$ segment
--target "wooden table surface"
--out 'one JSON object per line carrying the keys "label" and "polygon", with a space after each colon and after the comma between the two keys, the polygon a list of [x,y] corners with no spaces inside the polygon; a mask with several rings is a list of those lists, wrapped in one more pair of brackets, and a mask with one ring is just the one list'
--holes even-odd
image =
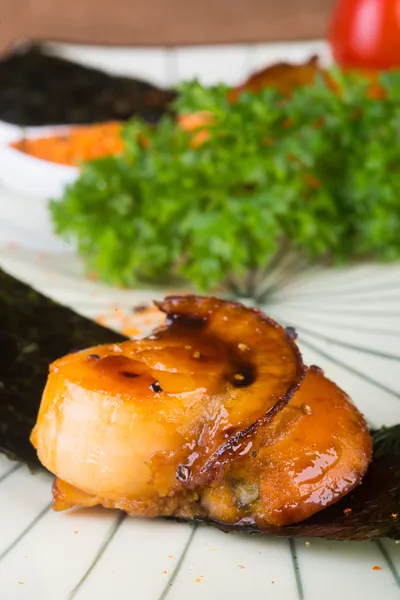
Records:
{"label": "wooden table surface", "polygon": [[2,0],[0,15],[0,52],[18,40],[29,39],[59,41],[77,43],[140,46],[172,46],[202,44],[263,42],[317,39],[325,37],[330,17],[335,0],[229,0],[117,0],[71,0],[67,2],[52,2],[45,0]]}

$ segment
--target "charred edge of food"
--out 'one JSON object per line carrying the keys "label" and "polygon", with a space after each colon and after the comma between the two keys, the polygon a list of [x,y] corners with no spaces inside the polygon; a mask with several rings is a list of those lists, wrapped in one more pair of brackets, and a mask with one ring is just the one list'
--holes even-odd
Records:
{"label": "charred edge of food", "polygon": [[[232,309],[234,308],[247,311],[255,315],[265,323],[267,323],[272,327],[285,331],[284,327],[283,327],[273,319],[265,314],[261,309],[247,306],[239,302],[235,302],[230,300],[223,300],[220,298],[213,296],[202,297],[188,294],[189,295],[175,296],[167,296],[161,301],[154,301],[155,306],[169,317],[177,319],[186,317],[187,313],[170,310],[171,306],[167,308],[168,305],[175,305],[174,308],[181,302],[192,302],[197,304],[200,308],[202,301],[210,304],[210,308],[212,307],[216,310],[222,306]],[[207,322],[209,314],[202,317],[195,315],[189,315],[189,317],[201,320]]]}
{"label": "charred edge of food", "polygon": [[100,355],[93,353],[94,354],[89,354],[87,357],[87,358],[96,360],[100,359]]}
{"label": "charred edge of food", "polygon": [[194,477],[189,469],[187,478],[184,482],[189,488],[195,488],[204,484],[204,479],[208,477],[217,470],[223,468],[224,464],[238,455],[255,435],[260,428],[272,422],[276,415],[287,405],[294,394],[300,387],[303,377],[290,386],[284,396],[259,419],[243,430],[239,431],[222,444],[199,471]]}
{"label": "charred edge of food", "polygon": [[198,331],[204,328],[207,323],[207,319],[193,315],[184,315],[177,313],[167,313],[166,318],[166,324],[168,327],[173,326],[178,326],[187,329],[191,330]]}
{"label": "charred edge of food", "polygon": [[298,335],[296,330],[295,328],[291,326],[287,326],[286,328],[285,326],[285,331],[288,337],[289,337],[293,340],[297,340],[298,339]]}
{"label": "charred edge of food", "polygon": [[150,307],[149,305],[144,305],[138,305],[133,307],[132,310],[133,313],[142,313],[147,311]]}
{"label": "charred edge of food", "polygon": [[316,365],[312,365],[307,369],[309,370],[319,374],[324,375],[324,370],[320,367]]}
{"label": "charred edge of food", "polygon": [[[181,468],[176,474],[177,479],[184,482],[186,486],[193,489],[204,484],[218,470],[241,450],[257,432],[259,428],[271,422],[276,415],[286,406],[303,381],[307,369],[303,363],[301,353],[294,339],[286,332],[284,328],[271,318],[267,316],[259,309],[246,307],[240,303],[230,301],[222,301],[218,298],[212,297],[201,299],[193,294],[183,296],[168,296],[162,301],[155,301],[156,307],[167,315],[166,326],[180,326],[198,328],[206,327],[214,309],[217,312],[223,302],[224,306],[241,310],[247,310],[255,315],[264,323],[275,329],[280,329],[286,337],[292,351],[296,370],[293,376],[292,382],[288,387],[286,391],[264,415],[245,429],[235,433],[223,443],[202,467],[196,473],[186,465],[180,465],[186,468],[183,479]],[[243,350],[237,346],[236,348],[231,347],[235,357],[233,361],[233,377],[236,373],[240,378],[230,380],[237,385],[247,381],[241,370],[243,363],[239,356]],[[193,308],[204,314],[188,314],[185,309],[179,312],[179,302],[186,306],[193,302]],[[207,314],[203,313],[208,304]],[[255,381],[256,375],[253,371]]]}
{"label": "charred edge of food", "polygon": [[157,394],[162,392],[163,390],[161,387],[160,383],[157,381],[156,381],[150,385],[150,390]]}
{"label": "charred edge of food", "polygon": [[[181,324],[196,327],[203,327],[207,325],[209,314],[203,316],[170,310],[171,306],[167,306],[173,304],[178,309],[178,302],[190,302],[199,303],[199,297],[194,295],[187,295],[183,296],[166,296],[163,301],[154,301],[155,306],[161,311],[166,314],[166,325]],[[210,305],[214,305],[215,310],[220,309],[222,302],[224,306],[248,311],[256,315],[262,321],[272,327],[283,331],[288,339],[296,358],[297,368],[303,370],[303,376],[305,373],[305,369],[300,352],[295,341],[287,331],[273,319],[257,308],[250,308],[238,302],[222,300],[216,297],[204,297],[203,300],[210,302]],[[241,351],[250,349],[244,344],[239,344],[238,347]]]}
{"label": "charred edge of food", "polygon": [[127,371],[121,371],[121,375],[127,378],[137,378],[139,375],[135,373]]}

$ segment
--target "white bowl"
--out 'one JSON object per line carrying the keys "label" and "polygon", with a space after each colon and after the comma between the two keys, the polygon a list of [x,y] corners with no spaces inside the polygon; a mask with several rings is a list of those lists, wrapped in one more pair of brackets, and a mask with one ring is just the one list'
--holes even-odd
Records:
{"label": "white bowl", "polygon": [[73,183],[79,177],[79,168],[71,166],[63,165],[33,157],[9,145],[9,144],[22,138],[33,139],[64,132],[68,129],[64,126],[44,128],[40,127],[23,130],[17,127],[1,125],[0,132],[0,183],[6,188],[13,192],[27,194],[31,196],[43,198],[56,198],[62,195],[66,186]]}

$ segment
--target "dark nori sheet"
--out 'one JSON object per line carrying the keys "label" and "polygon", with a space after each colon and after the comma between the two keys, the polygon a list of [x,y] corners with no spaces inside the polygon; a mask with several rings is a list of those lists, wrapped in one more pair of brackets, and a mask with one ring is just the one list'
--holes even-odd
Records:
{"label": "dark nori sheet", "polygon": [[33,465],[40,466],[36,454],[29,440],[29,436],[36,419],[43,389],[47,379],[49,364],[64,354],[92,345],[123,340],[123,336],[109,330],[40,294],[27,285],[15,279],[0,269],[0,450]]}
{"label": "dark nori sheet", "polygon": [[175,96],[175,92],[163,89],[144,81],[128,77],[110,75],[100,70],[79,64],[52,54],[43,47],[33,45],[16,49],[12,54],[6,56],[0,60],[0,120],[16,125],[29,126],[95,123],[116,120],[126,120],[135,115],[139,115],[151,122],[157,122],[168,109],[168,105]]}
{"label": "dark nori sheet", "polygon": [[[29,442],[29,436],[35,422],[50,363],[66,353],[96,344],[122,341],[124,337],[105,328],[44,296],[0,269],[0,451],[36,467],[40,466],[34,449]],[[358,540],[385,537],[400,539],[400,425],[389,428],[383,428],[374,433],[374,458],[363,483],[338,503],[320,512],[303,522],[279,528],[272,527],[262,531],[246,523],[234,526],[212,523],[225,531],[242,531],[279,536],[300,537],[316,537],[343,540]]]}

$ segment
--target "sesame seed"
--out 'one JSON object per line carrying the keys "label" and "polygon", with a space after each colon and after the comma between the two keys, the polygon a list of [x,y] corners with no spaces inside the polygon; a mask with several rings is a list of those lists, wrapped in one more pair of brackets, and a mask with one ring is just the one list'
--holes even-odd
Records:
{"label": "sesame seed", "polygon": [[239,381],[243,381],[245,379],[244,375],[238,373],[234,375],[234,379]]}
{"label": "sesame seed", "polygon": [[196,359],[200,358],[200,353],[199,351],[195,351],[192,356],[194,356],[192,357]]}
{"label": "sesame seed", "polygon": [[312,414],[312,412],[311,407],[307,404],[302,404],[301,407],[301,409],[303,413],[308,415]]}

